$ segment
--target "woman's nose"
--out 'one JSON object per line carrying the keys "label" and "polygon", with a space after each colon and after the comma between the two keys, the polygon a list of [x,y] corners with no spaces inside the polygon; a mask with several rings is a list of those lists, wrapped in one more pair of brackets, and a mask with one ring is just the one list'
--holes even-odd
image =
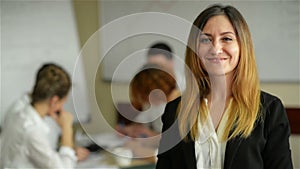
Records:
{"label": "woman's nose", "polygon": [[223,51],[223,47],[221,43],[222,42],[217,41],[213,41],[212,44],[212,50],[213,54],[217,55],[222,53]]}

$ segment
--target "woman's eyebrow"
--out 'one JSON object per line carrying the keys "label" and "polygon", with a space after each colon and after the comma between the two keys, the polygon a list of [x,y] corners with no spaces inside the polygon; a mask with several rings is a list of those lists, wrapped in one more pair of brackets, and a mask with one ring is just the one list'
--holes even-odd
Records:
{"label": "woman's eyebrow", "polygon": [[[228,31],[230,32],[223,32],[219,35],[222,35],[231,34],[235,36],[236,34],[232,32]],[[204,35],[207,36],[212,37],[212,35],[208,33],[200,33],[200,36]]]}
{"label": "woman's eyebrow", "polygon": [[235,36],[235,33],[228,31],[230,32],[222,32],[221,35],[231,34]]}

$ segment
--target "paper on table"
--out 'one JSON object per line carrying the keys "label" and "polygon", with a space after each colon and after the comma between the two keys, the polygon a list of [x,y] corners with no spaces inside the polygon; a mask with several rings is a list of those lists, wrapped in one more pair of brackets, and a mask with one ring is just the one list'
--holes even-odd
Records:
{"label": "paper on table", "polygon": [[83,169],[87,168],[92,169],[119,169],[119,167],[112,165],[107,165],[104,161],[103,163],[104,157],[104,156],[98,153],[91,153],[87,159],[83,161],[78,162],[75,168],[79,169]]}
{"label": "paper on table", "polygon": [[124,144],[128,139],[128,137],[124,136],[126,137],[121,137],[119,136],[115,133],[104,133],[102,134],[101,134],[94,136],[95,141],[99,146],[107,148],[115,148],[113,147],[123,146]]}

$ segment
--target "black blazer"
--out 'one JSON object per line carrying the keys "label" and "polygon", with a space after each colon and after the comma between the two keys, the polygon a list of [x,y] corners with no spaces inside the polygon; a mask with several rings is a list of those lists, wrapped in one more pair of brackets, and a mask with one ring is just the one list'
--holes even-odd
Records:
{"label": "black blazer", "polygon": [[[227,142],[225,153],[224,169],[292,169],[291,153],[289,144],[290,128],[286,113],[284,107],[278,98],[261,91],[262,119],[263,120],[257,121],[254,129],[248,138],[235,137]],[[196,169],[196,161],[194,145],[194,141],[188,140],[187,142],[180,140],[178,144],[165,151],[163,147],[166,147],[179,136],[178,127],[176,119],[176,110],[181,99],[180,97],[167,104],[165,111],[162,117],[163,127],[163,131],[159,149],[158,160],[156,165],[156,169]],[[171,126],[176,128],[177,131],[173,132],[173,135],[165,134],[166,132]]]}

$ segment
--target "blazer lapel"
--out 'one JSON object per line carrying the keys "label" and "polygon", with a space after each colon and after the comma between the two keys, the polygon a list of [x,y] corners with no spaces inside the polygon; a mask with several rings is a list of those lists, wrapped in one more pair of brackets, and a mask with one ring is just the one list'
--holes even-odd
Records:
{"label": "blazer lapel", "polygon": [[183,153],[184,157],[187,164],[187,168],[185,169],[197,169],[196,164],[195,150],[194,146],[194,142],[192,141],[187,141],[189,142],[184,142],[183,147],[182,145]]}
{"label": "blazer lapel", "polygon": [[241,143],[242,139],[243,138],[237,137],[233,139],[232,139],[227,142],[226,147],[224,163],[224,169],[231,169],[234,159],[236,156],[237,151]]}

